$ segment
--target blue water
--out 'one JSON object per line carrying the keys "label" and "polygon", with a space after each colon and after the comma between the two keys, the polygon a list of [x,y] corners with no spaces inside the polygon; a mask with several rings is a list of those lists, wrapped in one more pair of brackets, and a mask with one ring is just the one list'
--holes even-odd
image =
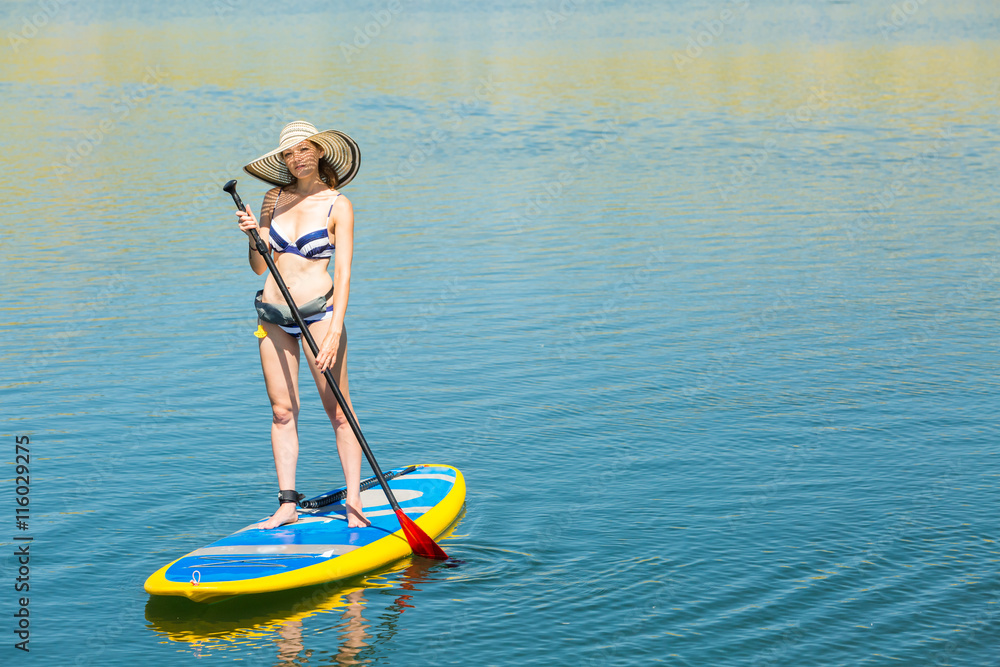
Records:
{"label": "blue water", "polygon": [[[4,3],[1,92],[4,206],[0,389],[7,533],[1,533],[2,661],[50,665],[221,664],[949,665],[998,663],[998,330],[999,7],[985,0],[862,3],[806,1],[465,4],[442,2],[333,9],[327,4],[107,2]],[[363,429],[383,467],[435,461],[460,467],[469,485],[466,514],[443,546],[455,558],[442,564],[413,561],[342,584],[208,606],[148,598],[141,584],[152,571],[273,511],[275,483],[268,436],[269,411],[256,354],[252,295],[259,288],[221,184],[234,176],[245,201],[259,203],[265,189],[239,167],[275,146],[279,127],[296,117],[352,134],[365,156],[359,177],[345,189],[357,214],[349,319],[351,392]],[[303,395],[298,488],[313,495],[342,484],[333,439],[316,395]],[[14,649],[15,536],[31,536],[30,654]],[[30,437],[30,512],[27,531],[15,528],[15,438]]]}

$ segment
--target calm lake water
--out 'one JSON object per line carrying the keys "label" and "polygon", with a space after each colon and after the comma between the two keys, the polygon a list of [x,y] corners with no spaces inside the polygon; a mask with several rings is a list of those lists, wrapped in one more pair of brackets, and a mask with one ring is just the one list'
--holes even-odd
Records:
{"label": "calm lake water", "polygon": [[[1000,642],[998,388],[1000,6],[991,0],[650,2],[376,3],[363,10],[305,1],[292,10],[252,1],[145,3],[46,1],[1,3],[5,41],[0,52],[5,204],[0,400],[5,464],[1,587],[3,664],[86,665],[441,665],[995,665]],[[257,359],[252,297],[263,281],[252,273],[222,183],[235,176],[244,199],[257,207],[266,188],[239,168],[275,146],[281,125],[298,118],[351,134],[364,151],[361,173],[346,189],[358,218],[349,320],[351,396],[382,467],[437,461],[461,468],[469,485],[466,515],[443,545],[455,559],[445,563],[410,562],[340,585],[207,606],[149,599],[141,582],[162,565],[272,512],[275,488],[266,397]],[[316,396],[305,392],[299,489],[316,494],[342,483],[331,433]],[[15,536],[30,536],[30,654],[14,649],[17,610]],[[15,439],[31,438],[29,529],[15,528]]]}

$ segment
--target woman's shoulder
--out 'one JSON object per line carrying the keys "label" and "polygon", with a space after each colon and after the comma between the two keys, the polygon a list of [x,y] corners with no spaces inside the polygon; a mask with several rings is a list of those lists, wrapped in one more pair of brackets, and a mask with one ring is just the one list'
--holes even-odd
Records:
{"label": "woman's shoulder", "polygon": [[279,196],[281,192],[282,188],[278,187],[274,187],[266,192],[261,207],[261,224],[270,224],[270,219],[276,207]]}
{"label": "woman's shoulder", "polygon": [[273,187],[265,193],[264,200],[265,204],[273,204],[278,198],[284,189],[280,187]]}
{"label": "woman's shoulder", "polygon": [[328,230],[332,237],[333,231],[340,225],[342,231],[342,225],[349,225],[353,226],[353,206],[349,199],[339,191],[333,190],[333,200],[331,205],[327,222],[328,226]]}
{"label": "woman's shoulder", "polygon": [[352,211],[353,207],[351,201],[341,192],[337,190],[331,189],[332,200],[332,211],[344,211],[348,210]]}

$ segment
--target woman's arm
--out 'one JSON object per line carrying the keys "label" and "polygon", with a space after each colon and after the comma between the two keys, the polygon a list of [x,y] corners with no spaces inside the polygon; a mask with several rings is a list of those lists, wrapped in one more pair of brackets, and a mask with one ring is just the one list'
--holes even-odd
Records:
{"label": "woman's arm", "polygon": [[332,367],[336,360],[336,354],[343,328],[349,297],[351,269],[353,254],[353,239],[354,219],[352,203],[342,194],[335,203],[332,217],[328,229],[329,236],[334,239],[335,245],[333,281],[334,285],[333,308],[330,327],[320,346],[320,352],[316,359],[318,366],[321,371]]}

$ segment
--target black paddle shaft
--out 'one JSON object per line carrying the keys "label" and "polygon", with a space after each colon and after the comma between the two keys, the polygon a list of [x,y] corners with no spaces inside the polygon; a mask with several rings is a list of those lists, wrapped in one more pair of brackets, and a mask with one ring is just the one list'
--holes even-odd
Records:
{"label": "black paddle shaft", "polygon": [[[391,490],[361,431],[358,423],[342,394],[330,369],[326,369],[324,374],[359,443],[366,458],[393,509],[397,512],[402,511]],[[292,315],[301,332],[302,337],[307,341],[315,359],[318,355],[319,349],[297,307],[272,258],[268,252],[268,248],[259,235],[256,229],[251,229],[251,237],[289,307]],[[231,195],[238,209],[245,212],[246,208],[236,191],[236,180],[231,180],[222,188]]]}

